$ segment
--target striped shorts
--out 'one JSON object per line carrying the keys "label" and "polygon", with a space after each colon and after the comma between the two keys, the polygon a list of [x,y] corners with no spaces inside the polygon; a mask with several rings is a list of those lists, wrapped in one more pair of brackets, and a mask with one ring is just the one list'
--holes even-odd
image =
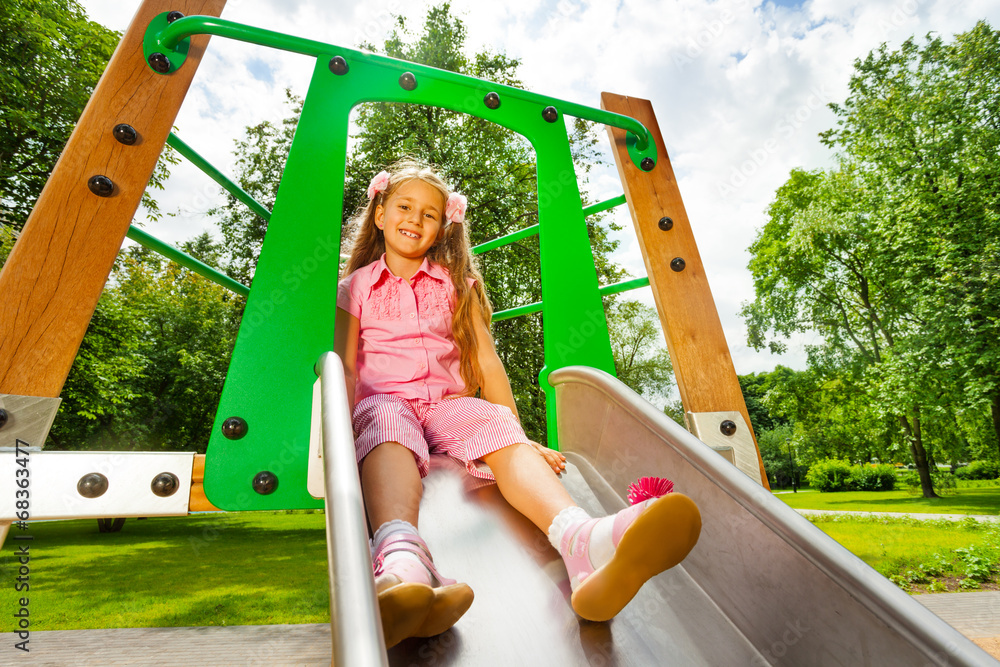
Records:
{"label": "striped shorts", "polygon": [[447,399],[434,403],[413,399],[404,399],[394,395],[376,394],[362,399],[355,407],[353,415],[357,459],[359,463],[377,446],[386,442],[397,442],[414,453],[421,478],[429,474],[429,453],[444,453],[465,464],[467,471],[473,476],[484,480],[495,481],[488,467],[477,459],[510,445],[528,442],[527,436],[509,408],[472,397]]}

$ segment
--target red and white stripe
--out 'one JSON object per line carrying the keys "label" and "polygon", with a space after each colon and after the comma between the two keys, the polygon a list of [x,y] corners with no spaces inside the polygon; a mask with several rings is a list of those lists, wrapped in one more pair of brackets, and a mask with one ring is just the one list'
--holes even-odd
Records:
{"label": "red and white stripe", "polygon": [[493,476],[486,465],[476,463],[484,456],[510,445],[528,442],[527,436],[509,408],[472,397],[448,399],[433,403],[383,394],[376,394],[363,399],[355,406],[353,421],[354,431],[359,434],[355,441],[358,463],[380,444],[387,442],[399,443],[414,453],[420,476],[425,477],[429,471],[429,453],[445,453],[463,463],[470,474],[477,478],[494,481]]}

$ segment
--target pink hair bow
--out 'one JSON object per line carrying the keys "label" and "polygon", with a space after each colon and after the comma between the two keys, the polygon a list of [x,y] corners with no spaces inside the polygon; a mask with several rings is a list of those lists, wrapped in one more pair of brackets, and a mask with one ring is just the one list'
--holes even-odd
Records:
{"label": "pink hair bow", "polygon": [[465,214],[468,202],[466,197],[458,193],[454,192],[449,195],[446,203],[445,216],[449,222],[460,223],[465,223]]}
{"label": "pink hair bow", "polygon": [[386,171],[383,170],[373,177],[367,189],[367,196],[369,200],[374,199],[375,195],[380,192],[385,190],[388,184],[391,175]]}

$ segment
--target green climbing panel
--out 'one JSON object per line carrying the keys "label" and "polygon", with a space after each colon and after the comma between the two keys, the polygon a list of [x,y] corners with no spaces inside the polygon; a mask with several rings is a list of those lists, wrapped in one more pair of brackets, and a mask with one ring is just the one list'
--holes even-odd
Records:
{"label": "green climbing panel", "polygon": [[[539,375],[549,401],[549,434],[554,439],[554,395],[546,380],[551,370],[578,363],[614,373],[613,361],[563,113],[604,120],[611,114],[445,71],[372,54],[304,40],[207,17],[187,17],[169,25],[154,22],[145,49],[166,51],[175,70],[182,54],[176,43],[197,32],[209,32],[317,56],[316,65],[263,245],[207,451],[205,487],[209,500],[229,511],[322,507],[305,490],[314,364],[333,344],[349,112],[359,103],[377,101],[432,105],[477,116],[523,134],[536,150],[539,191],[539,227],[544,328],[545,366]],[[646,133],[629,139],[635,164],[656,159]],[[245,435],[231,439],[222,426],[233,417],[245,423]],[[636,121],[617,115],[625,127],[636,127]]]}

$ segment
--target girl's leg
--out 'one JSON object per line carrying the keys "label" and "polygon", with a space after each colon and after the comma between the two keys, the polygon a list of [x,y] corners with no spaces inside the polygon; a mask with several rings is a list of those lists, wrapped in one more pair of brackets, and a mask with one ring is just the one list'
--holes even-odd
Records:
{"label": "girl's leg", "polygon": [[446,631],[467,611],[473,600],[472,590],[466,585],[441,577],[434,568],[425,544],[416,531],[422,487],[419,469],[413,453],[399,443],[387,442],[376,447],[364,458],[361,469],[362,488],[369,522],[374,532],[373,549],[376,559],[381,559],[376,565],[376,585],[386,644],[390,647],[410,636],[430,637]]}
{"label": "girl's leg", "polygon": [[547,462],[542,458],[527,444],[514,444],[481,457],[494,474],[500,491],[509,504],[526,517],[541,530],[547,533],[555,516],[564,509],[576,505]]}
{"label": "girl's leg", "polygon": [[590,620],[603,621],[613,617],[629,602],[648,579],[680,562],[696,544],[701,525],[700,515],[692,500],[681,494],[671,494],[639,503],[608,517],[592,518],[574,503],[548,464],[526,444],[508,446],[482,457],[492,470],[502,495],[515,508],[546,533],[566,564],[572,589],[571,604],[579,615]]}
{"label": "girl's leg", "polygon": [[417,464],[412,452],[400,444],[393,442],[386,442],[374,448],[363,460],[361,470],[361,480],[365,506],[372,532],[391,520],[404,520],[416,528],[422,491],[422,484]]}

